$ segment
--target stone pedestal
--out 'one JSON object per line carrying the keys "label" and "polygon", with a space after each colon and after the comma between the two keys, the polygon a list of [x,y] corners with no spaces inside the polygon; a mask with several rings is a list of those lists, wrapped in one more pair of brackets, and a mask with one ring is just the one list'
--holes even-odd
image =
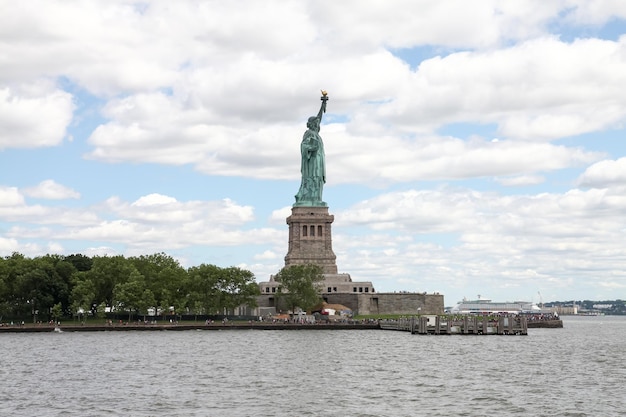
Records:
{"label": "stone pedestal", "polygon": [[288,253],[285,257],[285,266],[309,264],[319,265],[323,270],[323,274],[337,274],[336,256],[332,249],[332,240],[331,225],[334,220],[334,216],[328,213],[328,207],[308,207],[298,206],[292,208],[292,214],[286,220],[289,227]]}

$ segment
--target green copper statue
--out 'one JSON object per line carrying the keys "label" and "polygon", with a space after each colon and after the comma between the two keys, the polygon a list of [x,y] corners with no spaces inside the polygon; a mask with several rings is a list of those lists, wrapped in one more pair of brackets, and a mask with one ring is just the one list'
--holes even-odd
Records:
{"label": "green copper statue", "polygon": [[304,134],[301,144],[301,172],[302,176],[301,185],[299,190],[295,197],[296,201],[294,206],[303,206],[324,207],[328,205],[322,201],[323,187],[326,179],[325,164],[325,157],[323,141],[319,133],[323,114],[326,110],[326,104],[328,100],[327,92],[322,90],[321,107],[317,116],[309,117],[307,124],[307,130]]}

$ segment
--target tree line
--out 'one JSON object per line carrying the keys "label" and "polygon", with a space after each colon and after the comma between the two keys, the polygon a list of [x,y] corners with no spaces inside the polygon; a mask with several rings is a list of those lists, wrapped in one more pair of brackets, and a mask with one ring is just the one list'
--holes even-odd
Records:
{"label": "tree line", "polygon": [[242,305],[255,307],[259,289],[252,272],[236,267],[224,268],[208,264],[184,268],[177,260],[163,253],[133,257],[115,256],[51,255],[29,258],[18,252],[0,259],[0,322],[5,319],[45,321],[83,314],[97,316],[109,311],[128,313],[130,320],[133,315],[145,315],[149,312],[158,315],[181,314],[209,315],[224,314]]}

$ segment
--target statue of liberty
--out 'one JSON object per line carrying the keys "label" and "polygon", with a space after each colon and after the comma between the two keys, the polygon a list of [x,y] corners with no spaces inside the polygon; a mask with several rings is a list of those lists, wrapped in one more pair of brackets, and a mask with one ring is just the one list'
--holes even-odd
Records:
{"label": "statue of liberty", "polygon": [[300,188],[295,197],[296,201],[294,206],[318,206],[327,207],[326,203],[322,201],[322,197],[323,187],[326,179],[325,164],[325,157],[323,141],[319,133],[323,114],[326,110],[326,104],[328,100],[327,92],[323,90],[321,99],[322,103],[318,115],[310,117],[307,122],[307,129],[303,136],[301,144],[301,170],[302,178]]}

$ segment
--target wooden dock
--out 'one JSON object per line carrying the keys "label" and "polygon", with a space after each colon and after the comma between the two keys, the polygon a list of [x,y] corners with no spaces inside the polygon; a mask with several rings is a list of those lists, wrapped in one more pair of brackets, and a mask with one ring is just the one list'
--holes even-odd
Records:
{"label": "wooden dock", "polygon": [[528,335],[528,325],[527,318],[522,316],[500,317],[493,318],[480,316],[445,316],[439,315],[435,316],[427,315],[396,320],[380,321],[380,328],[386,330],[403,331],[421,335]]}

